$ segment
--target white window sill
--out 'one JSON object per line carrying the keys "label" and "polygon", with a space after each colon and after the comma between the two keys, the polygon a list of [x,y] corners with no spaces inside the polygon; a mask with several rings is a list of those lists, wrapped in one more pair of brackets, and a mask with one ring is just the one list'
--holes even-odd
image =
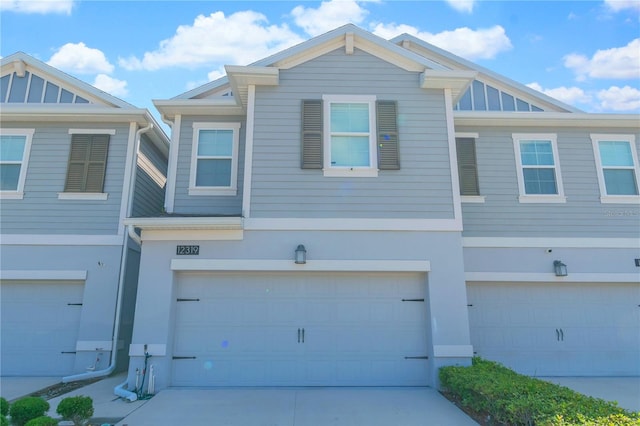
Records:
{"label": "white window sill", "polygon": [[11,191],[3,192],[5,191],[0,191],[0,199],[23,199],[24,195],[24,193],[23,192]]}
{"label": "white window sill", "polygon": [[58,199],[63,200],[94,200],[103,201],[108,199],[108,193],[94,193],[72,192],[63,192],[58,194]]}
{"label": "white window sill", "polygon": [[201,187],[190,187],[187,193],[191,196],[233,196],[237,195],[237,188],[223,188]]}
{"label": "white window sill", "polygon": [[640,195],[606,195],[600,197],[601,203],[606,204],[640,204]]}
{"label": "white window sill", "polygon": [[464,203],[485,203],[485,196],[481,196],[477,195],[479,196],[461,196],[461,202]]}
{"label": "white window sill", "polygon": [[324,168],[323,173],[325,177],[378,177],[378,168]]}
{"label": "white window sill", "polygon": [[522,195],[518,198],[520,203],[566,203],[566,197],[561,195]]}

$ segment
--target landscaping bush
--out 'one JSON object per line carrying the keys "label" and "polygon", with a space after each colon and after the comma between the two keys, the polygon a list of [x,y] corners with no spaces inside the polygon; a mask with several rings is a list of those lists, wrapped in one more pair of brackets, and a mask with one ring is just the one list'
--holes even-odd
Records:
{"label": "landscaping bush", "polygon": [[27,422],[25,426],[57,426],[59,421],[48,416],[42,416],[31,420]]}
{"label": "landscaping bush", "polygon": [[11,424],[18,426],[24,426],[28,421],[45,415],[44,414],[49,410],[50,406],[48,402],[38,397],[24,397],[11,404],[10,408]]}
{"label": "landscaping bush", "polygon": [[7,419],[4,415],[0,415],[0,426],[8,426],[9,424],[8,420]]}
{"label": "landscaping bush", "polygon": [[75,426],[81,426],[85,424],[88,419],[90,419],[94,412],[93,403],[92,399],[87,396],[76,396],[74,397],[68,397],[63,399],[57,407],[56,412],[62,416],[66,420],[71,420]]}
{"label": "landscaping bush", "polygon": [[9,404],[7,400],[5,398],[1,397],[0,398],[0,416],[2,416],[6,417],[9,413]]}
{"label": "landscaping bush", "polygon": [[640,413],[632,413],[617,406],[617,404],[583,395],[561,386],[519,374],[497,363],[474,357],[471,367],[449,366],[440,369],[439,376],[443,389],[464,407],[490,417],[494,423],[508,425],[538,425],[559,426],[582,425],[640,426]]}

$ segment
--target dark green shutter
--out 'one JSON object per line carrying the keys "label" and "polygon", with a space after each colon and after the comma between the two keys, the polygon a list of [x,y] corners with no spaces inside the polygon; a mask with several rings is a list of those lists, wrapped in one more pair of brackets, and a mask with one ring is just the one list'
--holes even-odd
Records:
{"label": "dark green shutter", "polygon": [[322,100],[302,100],[302,127],[301,168],[306,169],[323,169],[323,107]]}
{"label": "dark green shutter", "polygon": [[479,188],[477,172],[477,165],[475,145],[475,138],[456,138],[456,143],[458,166],[460,193],[462,195],[468,195],[470,196],[479,195]]}
{"label": "dark green shutter", "polygon": [[397,120],[397,101],[376,101],[377,142],[378,150],[378,168],[381,170],[396,170],[400,169],[399,154],[399,142]]}
{"label": "dark green shutter", "polygon": [[71,142],[71,147],[65,188],[65,192],[103,192],[103,188],[105,173],[109,141],[110,135],[95,135],[73,134]]}

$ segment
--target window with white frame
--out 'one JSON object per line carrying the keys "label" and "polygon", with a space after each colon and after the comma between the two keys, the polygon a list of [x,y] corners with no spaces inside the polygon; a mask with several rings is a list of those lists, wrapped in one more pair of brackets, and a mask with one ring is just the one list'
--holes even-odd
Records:
{"label": "window with white frame", "polygon": [[194,128],[189,194],[194,195],[237,195],[237,187],[238,149],[240,123],[193,123]]}
{"label": "window with white frame", "polygon": [[636,203],[640,200],[638,184],[640,174],[638,164],[634,135],[608,135],[594,134],[591,135],[596,163],[602,202],[629,202]]}
{"label": "window with white frame", "polygon": [[2,129],[0,132],[0,197],[5,198],[23,198],[23,193],[29,155],[32,138],[34,133],[34,129]]}
{"label": "window with white frame", "polygon": [[558,157],[556,138],[556,134],[513,134],[516,163],[518,171],[517,175],[520,197],[520,202],[566,202],[564,194]]}
{"label": "window with white frame", "polygon": [[324,176],[351,176],[376,177],[378,172],[377,163],[376,136],[376,97],[372,96],[323,95],[325,120],[324,124]]}

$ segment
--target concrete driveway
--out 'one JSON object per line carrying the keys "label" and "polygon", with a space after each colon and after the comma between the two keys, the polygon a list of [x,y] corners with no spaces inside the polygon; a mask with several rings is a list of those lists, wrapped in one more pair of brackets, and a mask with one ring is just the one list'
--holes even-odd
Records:
{"label": "concrete driveway", "polygon": [[403,426],[448,425],[454,426],[477,425],[473,420],[433,389],[428,388],[263,388],[187,389],[171,388],[161,392],[116,425],[121,426],[156,426],[160,425],[219,426],[313,426],[323,425],[344,426]]}

